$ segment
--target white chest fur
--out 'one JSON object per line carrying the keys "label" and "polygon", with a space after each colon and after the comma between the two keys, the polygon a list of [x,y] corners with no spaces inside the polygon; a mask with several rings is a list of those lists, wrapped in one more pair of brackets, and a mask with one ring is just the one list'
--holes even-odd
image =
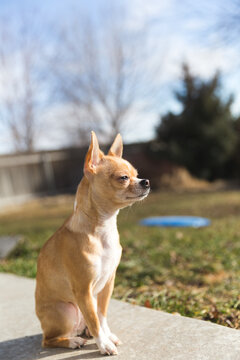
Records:
{"label": "white chest fur", "polygon": [[97,229],[97,233],[98,241],[100,241],[100,250],[99,254],[96,258],[95,264],[94,264],[96,272],[93,291],[95,296],[101,291],[116,269],[119,263],[121,255],[121,247],[119,243],[119,235],[117,230],[116,221],[116,216],[107,220],[102,226]]}

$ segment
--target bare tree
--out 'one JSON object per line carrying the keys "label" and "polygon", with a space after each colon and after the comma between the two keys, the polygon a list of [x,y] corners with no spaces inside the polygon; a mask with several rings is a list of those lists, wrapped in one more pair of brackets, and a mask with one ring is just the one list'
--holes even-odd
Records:
{"label": "bare tree", "polygon": [[226,3],[221,5],[217,10],[217,15],[216,19],[217,21],[216,28],[217,32],[221,35],[221,37],[224,41],[234,43],[238,45],[239,45],[240,31],[240,1],[238,0],[231,0]]}
{"label": "bare tree", "polygon": [[[98,23],[88,17],[77,14],[72,17],[70,24],[60,31],[58,38],[57,51],[52,60],[52,72],[55,76],[56,86],[60,94],[61,101],[64,101],[69,111],[67,125],[78,138],[86,139],[85,134],[93,127],[105,141],[113,137],[116,133],[128,130],[131,124],[136,126],[131,118],[140,106],[144,108],[155,100],[159,91],[155,85],[155,81],[161,67],[161,59],[158,58],[158,66],[149,63],[153,58],[154,50],[148,44],[147,28],[137,29],[132,29],[124,22],[124,18],[119,19],[114,12],[108,13],[104,12],[104,19]],[[148,55],[151,50],[151,56]]]}
{"label": "bare tree", "polygon": [[[230,45],[239,45],[240,29],[240,0],[230,0],[226,2],[207,1],[200,3],[202,4],[194,3],[189,0],[185,0],[185,6],[188,10],[188,16],[195,17],[196,22],[201,20],[202,24],[201,28],[198,28],[198,32],[200,29],[200,41],[205,42],[205,43],[210,41],[211,45],[216,47]],[[193,33],[195,37],[196,34]]]}
{"label": "bare tree", "polygon": [[44,97],[42,85],[42,73],[40,60],[41,46],[39,35],[35,25],[34,20],[22,16],[16,21],[2,18],[0,21],[0,121],[12,140],[15,151],[32,151],[35,146],[36,139],[39,133],[39,122],[38,111]]}

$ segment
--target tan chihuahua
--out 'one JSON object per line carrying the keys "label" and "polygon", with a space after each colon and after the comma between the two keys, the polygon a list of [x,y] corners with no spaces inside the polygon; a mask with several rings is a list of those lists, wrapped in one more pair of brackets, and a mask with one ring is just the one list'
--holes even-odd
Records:
{"label": "tan chihuahua", "polygon": [[101,354],[116,355],[117,351],[116,345],[120,345],[120,340],[109,329],[106,318],[109,301],[113,290],[115,273],[121,257],[122,248],[120,246],[116,220],[119,209],[131,205],[135,202],[144,198],[148,195],[150,188],[149,180],[137,178],[137,172],[130,163],[122,159],[123,144],[120,134],[117,135],[107,155],[100,151],[96,135],[92,131],[90,146],[86,156],[84,167],[84,176],[78,187],[73,213],[57,232],[47,241],[41,250],[38,261],[36,292],[36,312],[43,330],[43,346],[54,347],[79,348],[87,342],[81,336],[84,332],[93,335]]}

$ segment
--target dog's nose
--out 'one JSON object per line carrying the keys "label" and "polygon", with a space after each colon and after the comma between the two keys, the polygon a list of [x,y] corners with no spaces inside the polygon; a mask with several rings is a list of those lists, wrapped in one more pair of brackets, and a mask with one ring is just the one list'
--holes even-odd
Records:
{"label": "dog's nose", "polygon": [[144,179],[140,181],[140,185],[145,189],[148,189],[150,186],[150,181],[148,179]]}

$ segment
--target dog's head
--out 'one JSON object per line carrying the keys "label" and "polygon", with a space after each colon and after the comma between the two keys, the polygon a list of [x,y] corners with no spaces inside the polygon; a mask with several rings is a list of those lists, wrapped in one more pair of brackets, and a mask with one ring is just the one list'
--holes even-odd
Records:
{"label": "dog's head", "polygon": [[150,188],[150,182],[146,179],[139,179],[137,171],[130,163],[122,158],[123,146],[122,139],[120,134],[117,135],[107,155],[104,155],[102,151],[100,150],[97,138],[93,131],[91,134],[91,143],[85,159],[84,169],[84,173],[90,184],[93,195],[97,201],[101,201],[101,199],[108,200],[108,203],[112,203],[117,208],[122,208],[132,204],[137,201],[144,199],[149,194]]}

